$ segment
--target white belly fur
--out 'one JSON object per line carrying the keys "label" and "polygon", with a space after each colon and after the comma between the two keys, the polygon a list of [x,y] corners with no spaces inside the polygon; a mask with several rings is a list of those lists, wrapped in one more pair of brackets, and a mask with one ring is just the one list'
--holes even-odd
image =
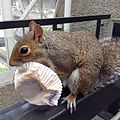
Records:
{"label": "white belly fur", "polygon": [[72,93],[75,94],[77,90],[78,90],[80,77],[79,68],[75,70],[74,70],[69,77],[69,79],[67,83],[67,85]]}

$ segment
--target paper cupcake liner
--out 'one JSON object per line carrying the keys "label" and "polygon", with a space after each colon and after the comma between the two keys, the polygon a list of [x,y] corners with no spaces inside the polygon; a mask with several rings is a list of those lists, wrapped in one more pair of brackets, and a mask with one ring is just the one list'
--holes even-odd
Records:
{"label": "paper cupcake liner", "polygon": [[39,105],[48,105],[53,106],[58,104],[58,101],[61,95],[62,91],[62,85],[61,81],[55,72],[53,71],[49,68],[39,63],[35,62],[28,62],[30,63],[23,64],[22,67],[21,67],[15,71],[14,81],[15,87],[15,88],[20,95],[30,103],[32,104]]}

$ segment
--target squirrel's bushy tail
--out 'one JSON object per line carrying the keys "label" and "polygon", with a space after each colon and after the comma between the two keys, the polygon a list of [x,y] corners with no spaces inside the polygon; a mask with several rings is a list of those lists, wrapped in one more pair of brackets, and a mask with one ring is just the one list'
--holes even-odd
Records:
{"label": "squirrel's bushy tail", "polygon": [[107,85],[117,83],[115,82],[120,83],[120,37],[112,38],[108,37],[106,38],[105,38],[101,40],[100,40],[103,52],[103,60],[104,58],[103,64],[101,68],[101,69],[98,81],[97,82],[95,88],[98,88],[96,89],[103,87]]}

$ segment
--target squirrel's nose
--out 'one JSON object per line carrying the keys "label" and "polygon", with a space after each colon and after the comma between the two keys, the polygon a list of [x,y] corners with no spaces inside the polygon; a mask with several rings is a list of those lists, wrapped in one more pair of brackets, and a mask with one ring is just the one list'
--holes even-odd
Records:
{"label": "squirrel's nose", "polygon": [[15,66],[13,61],[9,60],[9,65],[11,66]]}
{"label": "squirrel's nose", "polygon": [[11,67],[17,66],[16,67],[22,66],[20,65],[24,64],[19,60],[15,59],[15,60],[11,58],[10,57],[9,64]]}
{"label": "squirrel's nose", "polygon": [[17,66],[15,60],[14,60],[11,58],[10,57],[9,64],[11,66]]}

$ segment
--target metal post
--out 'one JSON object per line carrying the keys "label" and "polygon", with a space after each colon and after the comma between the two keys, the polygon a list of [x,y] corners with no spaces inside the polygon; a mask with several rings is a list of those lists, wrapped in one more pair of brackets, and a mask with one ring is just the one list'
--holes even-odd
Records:
{"label": "metal post", "polygon": [[53,24],[53,30],[57,30],[57,24]]}
{"label": "metal post", "polygon": [[100,31],[101,23],[101,19],[99,19],[97,20],[96,31],[96,35],[95,35],[97,39],[99,39]]}
{"label": "metal post", "polygon": [[[71,15],[71,1],[73,0],[65,0],[64,14],[64,17],[70,17]],[[66,24],[64,24],[64,31],[70,32],[70,23]]]}

